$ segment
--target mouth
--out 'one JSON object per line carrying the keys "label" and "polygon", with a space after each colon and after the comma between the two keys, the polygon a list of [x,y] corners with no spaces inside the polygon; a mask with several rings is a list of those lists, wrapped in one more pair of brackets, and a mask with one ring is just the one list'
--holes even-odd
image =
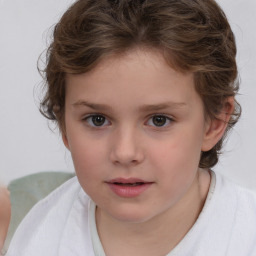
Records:
{"label": "mouth", "polygon": [[150,182],[135,178],[124,179],[122,178],[119,178],[111,180],[107,182],[106,182],[114,193],[120,197],[129,198],[137,197],[139,196],[150,187],[153,183],[154,182]]}
{"label": "mouth", "polygon": [[125,186],[131,187],[140,186],[145,184],[147,183],[141,182],[129,183],[125,183],[115,182],[111,184],[122,186],[126,187]]}

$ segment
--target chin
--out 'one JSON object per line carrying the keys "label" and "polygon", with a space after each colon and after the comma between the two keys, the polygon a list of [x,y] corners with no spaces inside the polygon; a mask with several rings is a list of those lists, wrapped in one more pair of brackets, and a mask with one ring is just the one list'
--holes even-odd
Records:
{"label": "chin", "polygon": [[153,216],[147,212],[143,211],[139,211],[138,209],[133,210],[131,209],[125,209],[117,211],[113,212],[110,212],[109,214],[112,218],[117,220],[121,222],[128,223],[135,223],[133,224],[143,223],[149,221]]}

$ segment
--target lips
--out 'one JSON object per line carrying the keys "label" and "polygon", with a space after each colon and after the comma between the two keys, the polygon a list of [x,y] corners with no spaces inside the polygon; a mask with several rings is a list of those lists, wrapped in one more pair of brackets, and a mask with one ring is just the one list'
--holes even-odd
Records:
{"label": "lips", "polygon": [[116,178],[106,182],[112,191],[113,192],[117,195],[121,197],[128,198],[137,197],[139,196],[153,184],[153,182],[150,182],[135,178],[127,178],[129,179],[121,178]]}
{"label": "lips", "polygon": [[146,184],[141,182],[131,183],[119,183],[117,182],[112,184],[123,186],[131,186],[129,187],[139,186],[144,184]]}

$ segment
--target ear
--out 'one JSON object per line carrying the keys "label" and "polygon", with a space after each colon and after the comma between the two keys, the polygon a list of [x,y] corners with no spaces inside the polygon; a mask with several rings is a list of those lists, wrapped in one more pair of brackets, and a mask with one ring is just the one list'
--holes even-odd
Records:
{"label": "ear", "polygon": [[62,132],[62,139],[65,146],[69,151],[70,149],[68,139],[65,132]]}
{"label": "ear", "polygon": [[201,151],[208,151],[212,149],[218,142],[223,136],[224,133],[226,129],[232,113],[233,113],[234,109],[234,97],[230,97],[225,100],[224,106],[220,113],[215,117],[217,118],[207,120],[205,129],[205,133],[202,146]]}

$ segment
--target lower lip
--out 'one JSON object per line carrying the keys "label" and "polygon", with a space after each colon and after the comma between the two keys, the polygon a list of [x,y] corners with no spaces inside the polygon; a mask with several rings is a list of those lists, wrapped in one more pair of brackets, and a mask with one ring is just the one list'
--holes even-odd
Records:
{"label": "lower lip", "polygon": [[141,185],[133,186],[129,186],[113,184],[114,183],[108,183],[109,186],[113,192],[117,195],[121,197],[128,198],[138,197],[140,195],[152,185],[154,183],[145,183]]}

